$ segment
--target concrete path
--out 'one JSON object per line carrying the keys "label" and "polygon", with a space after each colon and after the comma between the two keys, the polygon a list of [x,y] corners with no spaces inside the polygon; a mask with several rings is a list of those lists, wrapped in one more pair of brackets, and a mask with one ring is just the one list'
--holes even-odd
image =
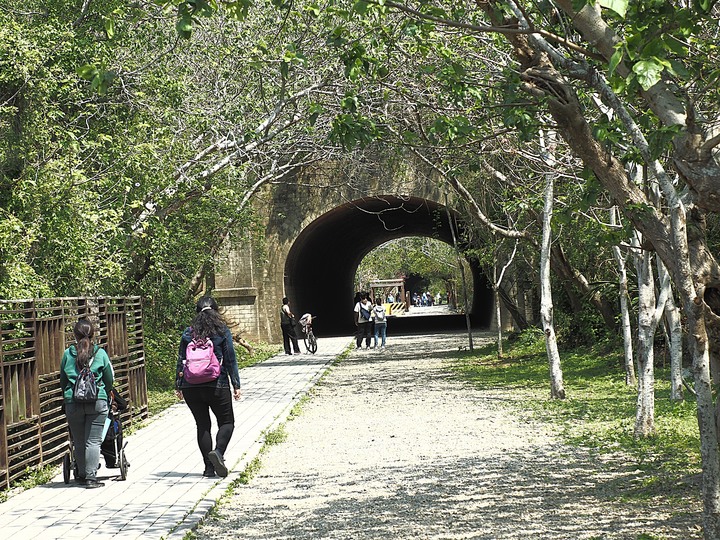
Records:
{"label": "concrete path", "polygon": [[126,437],[126,457],[131,464],[126,481],[121,481],[114,469],[100,468],[99,477],[106,483],[103,488],[88,490],[74,484],[64,485],[62,471],[48,483],[25,491],[0,504],[0,539],[116,539],[180,539],[204,517],[230,484],[257,455],[263,443],[264,433],[284,422],[295,403],[312,387],[333,361],[352,342],[349,337],[319,339],[317,355],[289,355],[282,354],[240,371],[244,399],[234,403],[235,430],[224,459],[231,471],[226,479],[207,479],[202,477],[203,464],[196,440],[194,420],[185,403],[178,403],[162,413],[145,427]]}

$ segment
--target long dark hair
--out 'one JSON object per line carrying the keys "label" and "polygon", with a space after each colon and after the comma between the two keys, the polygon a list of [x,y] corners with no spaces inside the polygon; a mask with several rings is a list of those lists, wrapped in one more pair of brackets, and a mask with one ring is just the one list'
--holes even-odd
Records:
{"label": "long dark hair", "polygon": [[82,369],[88,366],[89,361],[93,354],[93,346],[94,326],[88,319],[84,318],[78,320],[73,329],[73,333],[76,340],[76,349],[77,353],[76,362],[77,369]]}
{"label": "long dark hair", "polygon": [[204,296],[197,301],[196,308],[196,315],[193,321],[192,326],[193,338],[198,339],[207,338],[213,336],[222,336],[227,325],[223,318],[220,314],[217,302],[211,296]]}

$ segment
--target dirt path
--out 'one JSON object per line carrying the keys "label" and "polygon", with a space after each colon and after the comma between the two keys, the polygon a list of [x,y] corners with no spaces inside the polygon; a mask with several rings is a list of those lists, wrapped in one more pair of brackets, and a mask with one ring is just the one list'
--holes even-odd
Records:
{"label": "dirt path", "polygon": [[502,392],[479,391],[458,380],[447,368],[447,356],[465,343],[462,335],[442,335],[390,338],[386,352],[356,351],[321,381],[300,416],[287,424],[288,441],[273,447],[262,457],[262,468],[248,486],[242,486],[198,531],[198,538],[287,539],[373,539],[419,538],[448,539],[634,539],[640,538],[674,540],[700,538],[699,515],[651,501],[628,503],[616,501],[617,486],[638,482],[640,473],[618,463],[560,443],[547,426],[524,420],[508,405]]}

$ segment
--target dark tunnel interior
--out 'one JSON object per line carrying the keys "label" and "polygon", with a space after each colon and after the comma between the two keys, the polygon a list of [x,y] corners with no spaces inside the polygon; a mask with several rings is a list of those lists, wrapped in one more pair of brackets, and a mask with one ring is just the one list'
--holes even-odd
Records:
{"label": "dark tunnel interior", "polygon": [[[285,292],[297,317],[308,312],[316,316],[314,327],[316,335],[321,336],[353,334],[355,328],[353,321],[354,276],[359,263],[372,249],[392,239],[411,236],[424,236],[434,238],[452,245],[453,239],[445,207],[431,201],[417,198],[402,199],[394,195],[360,199],[338,207],[323,215],[307,226],[294,242],[287,259],[285,270]],[[464,315],[446,315],[421,317],[397,317],[389,321],[388,331],[398,334],[466,328]],[[469,260],[472,272],[474,296],[471,302],[470,318],[473,328],[487,328],[491,321],[493,305],[491,288],[475,263]]]}

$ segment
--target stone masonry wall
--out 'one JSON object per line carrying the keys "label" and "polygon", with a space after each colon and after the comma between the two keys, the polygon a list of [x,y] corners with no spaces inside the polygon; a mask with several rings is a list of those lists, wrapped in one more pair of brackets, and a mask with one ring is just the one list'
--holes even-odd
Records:
{"label": "stone masonry wall", "polygon": [[323,214],[349,202],[366,197],[386,195],[415,196],[445,205],[445,196],[432,174],[411,161],[377,160],[360,163],[323,164],[283,183],[268,187],[254,198],[253,208],[265,223],[264,237],[265,247],[263,254],[247,244],[228,249],[225,258],[218,264],[215,274],[215,296],[225,309],[226,317],[237,326],[233,330],[253,341],[281,342],[279,315],[282,299],[285,294],[285,262],[294,241],[303,229]]}

